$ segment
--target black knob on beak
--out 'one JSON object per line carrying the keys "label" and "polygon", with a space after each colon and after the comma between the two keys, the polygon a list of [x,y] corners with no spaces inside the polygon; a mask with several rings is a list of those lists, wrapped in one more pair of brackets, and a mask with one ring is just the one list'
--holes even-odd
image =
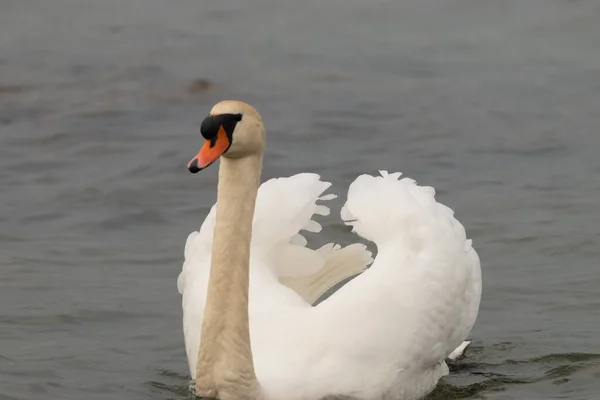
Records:
{"label": "black knob on beak", "polygon": [[203,137],[207,140],[212,140],[217,137],[219,128],[221,123],[213,116],[209,114],[202,122],[200,127],[200,131]]}

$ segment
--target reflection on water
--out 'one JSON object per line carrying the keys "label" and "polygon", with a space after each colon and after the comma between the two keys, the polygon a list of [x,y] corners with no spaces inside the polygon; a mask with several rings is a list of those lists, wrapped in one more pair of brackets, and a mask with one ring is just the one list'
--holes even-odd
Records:
{"label": "reflection on water", "polygon": [[[190,399],[181,328],[180,298],[175,285],[188,232],[197,229],[215,198],[216,170],[192,178],[184,167],[201,142],[198,125],[213,103],[229,97],[254,103],[266,121],[269,142],[263,179],[305,171],[322,173],[340,196],[333,205],[339,209],[349,182],[359,174],[380,169],[397,170],[437,189],[438,199],[454,208],[483,259],[484,291],[479,318],[471,336],[476,344],[430,398],[543,399],[594,399],[600,391],[598,290],[600,166],[600,112],[600,8],[596,1],[512,0],[502,2],[459,0],[441,3],[436,0],[221,1],[215,2],[143,0],[0,0],[0,287],[0,395],[12,400],[38,397],[66,399]],[[341,223],[335,211],[323,221],[326,238],[344,244],[356,240]]]}

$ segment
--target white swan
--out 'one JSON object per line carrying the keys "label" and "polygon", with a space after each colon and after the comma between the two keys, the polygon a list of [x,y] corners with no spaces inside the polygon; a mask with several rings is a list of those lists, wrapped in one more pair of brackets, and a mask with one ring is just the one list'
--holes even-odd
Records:
{"label": "white swan", "polygon": [[[185,261],[177,285],[182,297],[185,342],[190,372],[196,384],[197,395],[228,400],[316,400],[328,397],[360,399],[418,399],[429,393],[448,371],[445,360],[456,349],[459,354],[477,316],[481,294],[480,260],[451,209],[435,201],[433,188],[417,186],[413,180],[384,172],[379,176],[361,175],[351,184],[341,217],[358,235],[377,244],[378,255],[369,269],[371,255],[364,246],[356,244],[343,249],[329,244],[316,251],[307,248],[299,230],[318,232],[321,226],[310,218],[315,214],[328,214],[328,208],[316,203],[333,197],[322,193],[331,185],[312,173],[270,180],[259,186],[265,140],[263,121],[254,108],[239,101],[224,101],[215,105],[200,127],[206,142],[187,168],[195,174],[221,157],[217,201],[199,231],[191,233],[185,245]],[[309,304],[333,283],[363,270],[365,271],[316,307]]]}

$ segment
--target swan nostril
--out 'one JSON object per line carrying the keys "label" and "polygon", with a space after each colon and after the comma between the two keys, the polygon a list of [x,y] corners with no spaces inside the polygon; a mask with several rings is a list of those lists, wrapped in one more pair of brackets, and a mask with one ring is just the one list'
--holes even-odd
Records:
{"label": "swan nostril", "polygon": [[198,165],[198,160],[199,159],[195,158],[193,160],[192,159],[188,165],[188,170],[192,173],[196,173],[200,171],[201,169]]}

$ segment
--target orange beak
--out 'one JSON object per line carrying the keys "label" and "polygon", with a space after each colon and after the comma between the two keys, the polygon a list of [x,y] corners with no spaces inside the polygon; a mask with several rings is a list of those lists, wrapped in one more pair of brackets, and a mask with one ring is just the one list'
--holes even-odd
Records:
{"label": "orange beak", "polygon": [[228,136],[222,126],[220,126],[216,137],[210,140],[206,140],[198,153],[187,165],[189,172],[196,173],[212,164],[224,153],[228,150],[231,144]]}

